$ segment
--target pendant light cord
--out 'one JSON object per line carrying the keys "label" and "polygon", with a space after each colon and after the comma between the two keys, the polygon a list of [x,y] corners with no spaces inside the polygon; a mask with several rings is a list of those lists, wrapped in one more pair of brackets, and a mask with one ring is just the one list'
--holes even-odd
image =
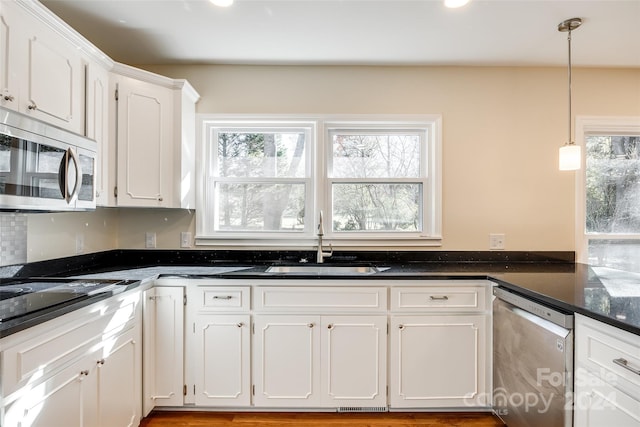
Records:
{"label": "pendant light cord", "polygon": [[569,145],[574,144],[572,136],[572,73],[571,50],[571,29],[569,29],[567,33],[568,47],[568,141]]}

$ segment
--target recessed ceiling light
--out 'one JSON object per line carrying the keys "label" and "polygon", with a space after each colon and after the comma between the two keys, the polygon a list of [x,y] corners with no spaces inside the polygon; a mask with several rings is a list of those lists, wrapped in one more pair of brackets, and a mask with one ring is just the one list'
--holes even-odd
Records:
{"label": "recessed ceiling light", "polygon": [[215,5],[221,7],[227,7],[231,5],[232,5],[234,0],[209,0]]}
{"label": "recessed ceiling light", "polygon": [[458,8],[463,6],[467,4],[471,0],[444,0],[444,3],[446,7],[451,8]]}

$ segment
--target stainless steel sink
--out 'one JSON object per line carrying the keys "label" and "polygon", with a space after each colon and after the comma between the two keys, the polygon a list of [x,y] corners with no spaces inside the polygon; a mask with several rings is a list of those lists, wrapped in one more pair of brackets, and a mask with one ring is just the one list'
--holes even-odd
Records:
{"label": "stainless steel sink", "polygon": [[365,275],[374,274],[382,270],[372,266],[337,265],[314,264],[310,265],[301,264],[303,265],[293,265],[289,266],[281,265],[276,265],[268,267],[265,271],[265,273],[279,274],[295,274],[302,275],[306,274],[311,275]]}

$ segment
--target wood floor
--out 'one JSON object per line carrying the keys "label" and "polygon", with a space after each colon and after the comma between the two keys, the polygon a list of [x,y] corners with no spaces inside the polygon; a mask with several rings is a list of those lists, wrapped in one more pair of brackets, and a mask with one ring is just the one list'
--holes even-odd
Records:
{"label": "wood floor", "polygon": [[142,420],[140,427],[270,427],[281,426],[292,427],[296,426],[311,427],[439,427],[497,427],[505,425],[497,418],[487,413],[304,413],[210,412],[158,412],[151,412],[149,417]]}

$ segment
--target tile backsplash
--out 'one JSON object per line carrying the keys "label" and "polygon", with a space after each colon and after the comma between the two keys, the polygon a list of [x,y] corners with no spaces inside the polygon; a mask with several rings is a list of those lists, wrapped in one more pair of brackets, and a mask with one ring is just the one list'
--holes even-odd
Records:
{"label": "tile backsplash", "polygon": [[27,262],[27,218],[26,214],[16,213],[0,213],[0,265],[2,266],[23,263]]}

